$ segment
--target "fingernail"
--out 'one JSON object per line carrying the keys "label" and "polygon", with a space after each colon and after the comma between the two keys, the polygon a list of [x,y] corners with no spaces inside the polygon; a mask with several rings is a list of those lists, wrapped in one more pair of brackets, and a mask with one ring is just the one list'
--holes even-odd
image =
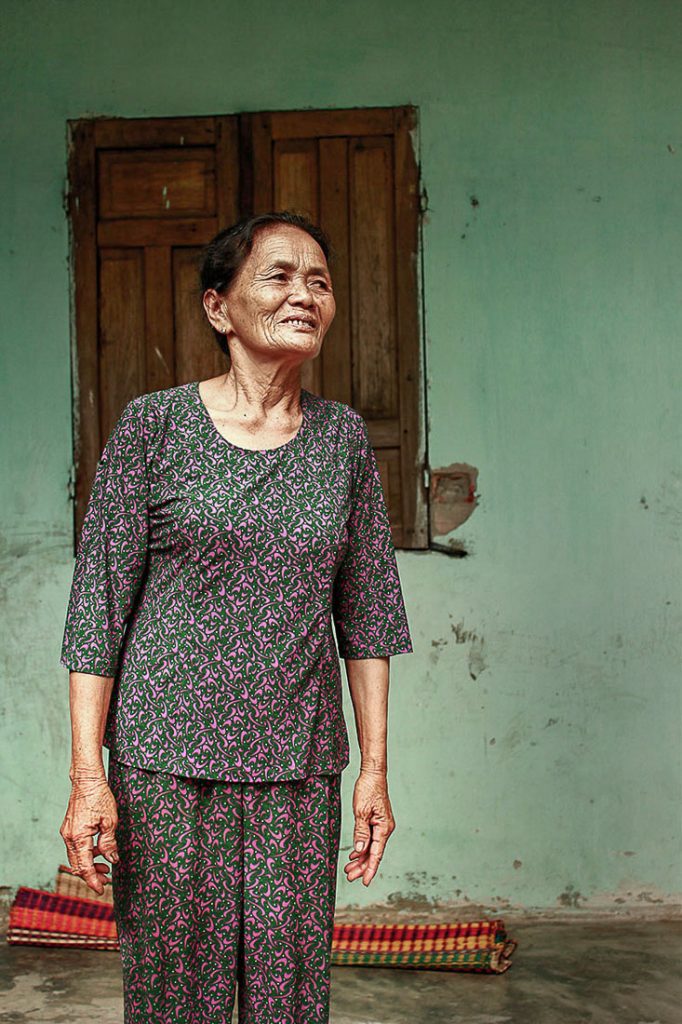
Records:
{"label": "fingernail", "polygon": [[355,843],[355,850],[359,852],[363,849],[364,844],[362,840],[357,840]]}

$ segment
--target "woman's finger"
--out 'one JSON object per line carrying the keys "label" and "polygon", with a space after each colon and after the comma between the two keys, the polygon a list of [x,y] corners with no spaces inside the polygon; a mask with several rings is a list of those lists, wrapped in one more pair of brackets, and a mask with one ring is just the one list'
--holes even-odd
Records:
{"label": "woman's finger", "polygon": [[[109,864],[98,861],[93,861],[95,870],[103,874],[107,874],[110,870]],[[97,846],[93,846],[93,856],[101,855]]]}
{"label": "woman's finger", "polygon": [[118,861],[119,857],[117,849],[116,838],[117,817],[112,814],[106,813],[101,816],[98,844],[101,854],[113,863]]}
{"label": "woman's finger", "polygon": [[[100,874],[107,875],[110,870],[109,864],[93,861],[93,865],[96,872]],[[84,876],[83,868],[76,865],[69,864],[68,870],[73,876],[83,878]],[[96,848],[93,848],[93,854],[97,855],[98,852]],[[77,863],[78,859],[77,854],[74,854],[74,859]],[[104,880],[109,881],[108,877]]]}
{"label": "woman's finger", "polygon": [[367,848],[371,835],[371,826],[366,812],[358,811],[355,814],[355,821],[353,839],[353,847],[355,851],[360,852]]}
{"label": "woman's finger", "polygon": [[368,861],[363,880],[364,885],[368,885],[376,873],[384,853],[385,847],[392,830],[390,826],[377,826],[373,831],[373,837],[370,845]]}
{"label": "woman's finger", "polygon": [[[104,892],[104,887],[100,877],[100,873],[95,865],[92,838],[87,836],[71,841],[73,848],[73,859],[69,862],[77,867],[79,875],[88,886],[100,895]],[[108,870],[108,865],[98,865],[106,870]]]}
{"label": "woman's finger", "polygon": [[365,866],[356,864],[352,865],[347,865],[344,869],[348,881],[351,882],[363,875],[365,870]]}
{"label": "woman's finger", "polygon": [[367,869],[370,853],[370,847],[368,847],[361,853],[355,853],[356,858],[344,865],[344,870],[348,881],[353,881],[357,878],[362,876]]}

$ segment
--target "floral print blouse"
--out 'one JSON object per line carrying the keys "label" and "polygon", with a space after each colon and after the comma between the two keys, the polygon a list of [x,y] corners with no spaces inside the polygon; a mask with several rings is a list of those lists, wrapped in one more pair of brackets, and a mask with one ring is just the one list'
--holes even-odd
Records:
{"label": "floral print blouse", "polygon": [[227,440],[218,431],[194,382],[134,397],[123,409],[99,460],[77,550],[59,663],[72,671],[115,678],[103,742],[115,758],[138,767],[196,777],[236,781],[288,780],[341,771],[350,761],[339,660],[371,658],[413,651],[380,476],[363,417],[348,405],[301,390],[302,424],[294,438],[274,449],[249,451]]}

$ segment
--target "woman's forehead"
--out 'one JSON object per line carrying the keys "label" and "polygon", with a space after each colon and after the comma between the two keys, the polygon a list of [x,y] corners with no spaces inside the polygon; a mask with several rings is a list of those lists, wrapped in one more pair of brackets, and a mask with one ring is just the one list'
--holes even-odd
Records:
{"label": "woman's forehead", "polygon": [[327,271],[327,262],[322,249],[315,239],[302,229],[288,225],[268,225],[255,235],[250,257],[254,264],[289,263],[316,267],[320,270]]}

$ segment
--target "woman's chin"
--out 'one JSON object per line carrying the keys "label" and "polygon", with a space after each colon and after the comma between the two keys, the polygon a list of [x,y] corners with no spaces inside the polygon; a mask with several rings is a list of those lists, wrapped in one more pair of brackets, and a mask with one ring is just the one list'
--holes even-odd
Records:
{"label": "woman's chin", "polygon": [[318,355],[321,347],[321,339],[314,335],[304,335],[301,331],[301,336],[297,338],[287,338],[285,343],[281,343],[277,346],[279,351],[285,350],[290,353],[299,355],[302,360],[313,358]]}

